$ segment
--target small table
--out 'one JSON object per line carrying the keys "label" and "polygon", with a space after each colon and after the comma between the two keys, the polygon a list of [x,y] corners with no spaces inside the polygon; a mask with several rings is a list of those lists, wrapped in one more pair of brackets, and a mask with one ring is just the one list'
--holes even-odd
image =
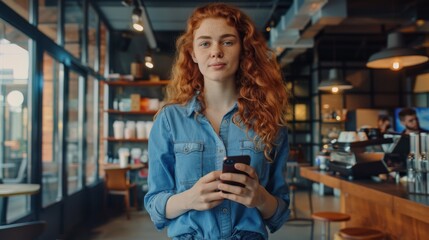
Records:
{"label": "small table", "polygon": [[7,223],[7,213],[8,197],[12,196],[23,195],[32,195],[40,191],[40,185],[38,184],[0,184],[0,195],[3,199],[2,204],[0,204],[0,225],[3,225]]}

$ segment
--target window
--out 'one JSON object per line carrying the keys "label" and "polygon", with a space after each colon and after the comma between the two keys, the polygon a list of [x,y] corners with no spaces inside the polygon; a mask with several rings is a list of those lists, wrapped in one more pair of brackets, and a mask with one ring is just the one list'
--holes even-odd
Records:
{"label": "window", "polygon": [[71,0],[69,1],[65,1],[65,44],[64,48],[77,58],[80,59],[81,55],[81,46],[83,34],[83,10],[79,4],[77,4],[81,1],[75,0]]}
{"label": "window", "polygon": [[61,152],[58,135],[58,103],[60,102],[59,93],[60,92],[59,83],[60,64],[47,54],[43,54],[43,86],[42,109],[42,186],[42,205],[46,206],[59,200],[61,189],[61,172],[60,170]]}
{"label": "window", "polygon": [[28,18],[29,14],[29,1],[27,0],[1,0],[17,13],[27,20],[30,18]]}
{"label": "window", "polygon": [[75,72],[71,71],[69,76],[69,80],[67,85],[68,91],[67,98],[68,105],[66,108],[67,113],[66,134],[65,138],[66,156],[66,162],[68,177],[68,193],[70,194],[75,192],[82,188],[82,161],[80,153],[79,130],[80,129],[79,122],[79,97],[80,80],[81,76]]}
{"label": "window", "polygon": [[58,29],[57,28],[58,20],[60,12],[57,6],[58,2],[56,1],[39,1],[39,13],[38,17],[39,17],[38,27],[41,32],[42,32],[54,41],[57,41],[57,33]]}
{"label": "window", "polygon": [[[6,183],[23,183],[29,181],[28,146],[28,119],[29,114],[28,109],[29,56],[28,47],[29,38],[0,19],[0,178]],[[7,218],[8,222],[12,221],[27,214],[30,210],[29,197],[25,196],[17,196],[9,198],[9,204]]]}
{"label": "window", "polygon": [[97,57],[98,59],[97,52],[98,54],[97,47],[97,43],[96,39],[97,35],[97,27],[99,22],[98,20],[98,16],[92,6],[89,7],[88,26],[88,66],[97,71],[96,67],[100,68],[95,65],[98,61]]}
{"label": "window", "polygon": [[105,76],[107,76],[108,72],[108,69],[106,69],[108,53],[108,45],[107,47],[108,40],[107,42],[108,36],[108,30],[106,26],[102,21],[100,24],[100,59],[99,74]]}
{"label": "window", "polygon": [[97,159],[95,146],[96,147],[97,136],[95,131],[96,127],[95,118],[96,114],[98,114],[97,107],[95,101],[96,92],[94,86],[99,83],[95,78],[89,77],[87,82],[86,97],[86,118],[87,116],[86,123],[86,137],[85,135],[86,143],[86,180],[87,184],[93,183],[96,179],[96,163]]}

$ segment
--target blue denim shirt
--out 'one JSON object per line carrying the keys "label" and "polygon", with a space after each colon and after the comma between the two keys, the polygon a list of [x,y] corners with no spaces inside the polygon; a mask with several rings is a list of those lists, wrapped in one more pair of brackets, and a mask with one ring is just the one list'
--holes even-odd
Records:
{"label": "blue denim shirt", "polygon": [[[268,235],[266,225],[273,232],[280,228],[289,216],[289,194],[288,187],[285,181],[286,163],[289,151],[287,133],[287,128],[282,128],[278,135],[279,140],[273,152],[274,159],[273,163],[269,163],[264,156],[263,148],[256,147],[252,140],[256,133],[250,130],[247,135],[244,127],[239,127],[232,122],[232,116],[237,110],[237,104],[223,117],[218,135],[214,130],[205,116],[196,113],[201,108],[195,96],[192,101],[186,105],[169,105],[162,109],[154,123],[149,140],[149,172],[148,181],[149,189],[144,199],[146,208],[158,230],[168,226],[168,236],[172,238],[185,235],[194,237],[190,239],[228,239],[239,231],[249,231],[259,233],[266,239]],[[225,200],[219,205],[209,210],[203,211],[190,210],[174,219],[167,219],[165,214],[166,204],[169,197],[189,189],[203,176],[215,170],[221,170],[223,158],[228,155],[251,155],[251,166],[255,168],[261,185],[277,198],[278,204],[277,210],[270,219],[263,219],[257,208],[250,208],[230,200]]]}

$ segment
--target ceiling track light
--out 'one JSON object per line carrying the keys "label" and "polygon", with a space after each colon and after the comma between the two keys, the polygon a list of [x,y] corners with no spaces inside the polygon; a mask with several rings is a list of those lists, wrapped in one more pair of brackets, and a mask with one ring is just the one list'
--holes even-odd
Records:
{"label": "ceiling track light", "polygon": [[417,50],[412,48],[408,48],[402,47],[402,34],[398,32],[393,32],[388,35],[387,48],[383,50],[372,55],[369,59],[366,65],[368,68],[381,69],[390,69],[396,71],[400,70],[405,67],[417,65],[428,61],[429,60],[428,56]]}
{"label": "ceiling track light", "polygon": [[333,68],[329,70],[329,78],[326,80],[324,80],[319,84],[318,89],[322,91],[330,91],[333,93],[338,93],[345,90],[351,89],[354,87],[350,83],[346,81],[339,78],[338,75],[338,70],[339,69]]}
{"label": "ceiling track light", "polygon": [[135,7],[132,12],[132,25],[133,29],[140,32],[144,30],[142,18],[142,10],[140,6],[139,6],[137,2],[135,3]]}
{"label": "ceiling track light", "polygon": [[145,66],[150,69],[152,69],[154,66],[152,59],[152,57],[150,55],[146,55],[145,58]]}
{"label": "ceiling track light", "polygon": [[123,2],[129,2],[131,7],[133,5],[134,7],[131,12],[131,21],[130,26],[131,30],[138,32],[140,32],[144,31],[145,33],[146,38],[151,49],[157,49],[157,44],[156,39],[154,35],[153,29],[150,22],[144,3],[142,0],[129,0]]}

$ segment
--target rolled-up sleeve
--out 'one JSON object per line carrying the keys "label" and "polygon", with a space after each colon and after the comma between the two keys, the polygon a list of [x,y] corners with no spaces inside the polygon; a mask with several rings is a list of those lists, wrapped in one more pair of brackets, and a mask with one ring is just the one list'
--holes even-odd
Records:
{"label": "rolled-up sleeve", "polygon": [[273,165],[270,172],[270,178],[266,187],[269,192],[276,197],[278,204],[277,208],[274,214],[268,219],[264,220],[266,225],[269,229],[271,233],[276,231],[283,226],[283,225],[289,218],[290,212],[289,207],[290,201],[289,194],[289,190],[288,186],[286,182],[286,165],[288,157],[289,152],[289,148],[287,128],[283,127],[279,134],[278,140],[278,144],[275,149],[274,155],[274,159]]}
{"label": "rolled-up sleeve", "polygon": [[144,198],[145,207],[149,214],[156,228],[160,230],[168,225],[170,221],[166,217],[165,211],[167,202],[170,197],[175,194],[174,167],[174,153],[171,142],[170,126],[166,116],[165,107],[159,114],[155,121],[150,134],[148,147],[149,157],[148,191]]}

